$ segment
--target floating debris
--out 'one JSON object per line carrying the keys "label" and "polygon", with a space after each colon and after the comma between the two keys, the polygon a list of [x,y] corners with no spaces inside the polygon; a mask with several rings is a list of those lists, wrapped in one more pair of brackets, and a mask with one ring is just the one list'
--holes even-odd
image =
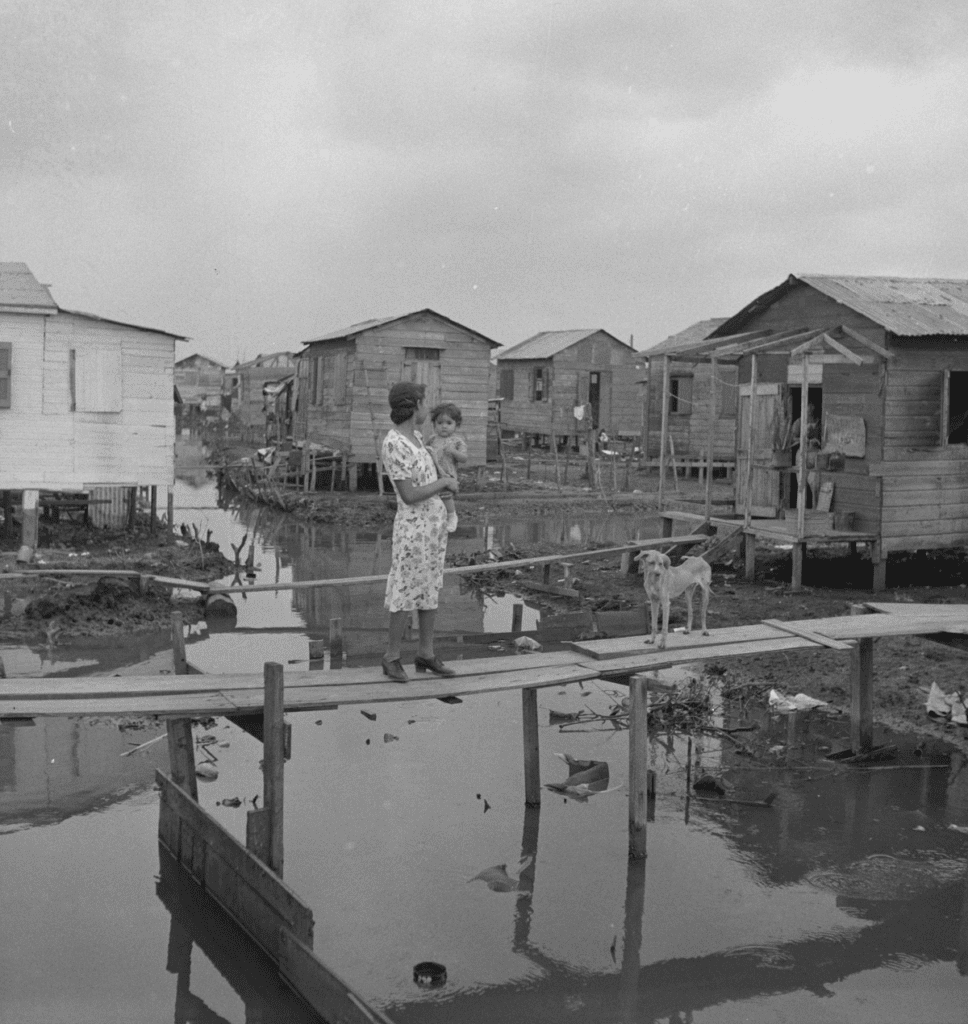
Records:
{"label": "floating debris", "polygon": [[195,773],[197,777],[206,781],[213,781],[217,779],[219,774],[218,769],[212,764],[208,763],[204,763],[196,766]]}
{"label": "floating debris", "polygon": [[792,697],[785,696],[775,689],[770,689],[768,703],[771,711],[782,713],[789,713],[810,710],[828,705],[828,702],[813,698],[803,693],[799,693]]}
{"label": "floating debris", "polygon": [[520,890],[520,876],[533,862],[533,856],[528,855],[519,862],[513,875],[508,872],[506,862],[486,869],[467,881],[471,882],[479,880],[484,881],[489,889],[496,892],[508,892]]}
{"label": "floating debris", "polygon": [[519,636],[513,640],[514,647],[520,652],[534,652],[542,649],[542,645],[536,640],[529,636]]}

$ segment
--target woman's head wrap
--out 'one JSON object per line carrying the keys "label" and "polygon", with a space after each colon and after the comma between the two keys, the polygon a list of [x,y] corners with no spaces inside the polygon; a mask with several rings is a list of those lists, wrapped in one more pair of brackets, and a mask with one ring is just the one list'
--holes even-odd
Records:
{"label": "woman's head wrap", "polygon": [[425,385],[411,382],[399,382],[391,387],[389,394],[390,416],[393,424],[400,424],[411,418],[416,410],[419,403],[425,396]]}

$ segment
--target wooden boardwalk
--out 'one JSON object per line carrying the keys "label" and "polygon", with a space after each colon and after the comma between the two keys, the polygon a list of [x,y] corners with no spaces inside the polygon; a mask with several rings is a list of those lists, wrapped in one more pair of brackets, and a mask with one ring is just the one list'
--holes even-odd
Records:
{"label": "wooden boardwalk", "polygon": [[[887,636],[914,635],[963,639],[968,632],[968,605],[916,605],[904,603],[867,605],[872,613],[783,622],[776,620],[711,630],[709,635],[669,633],[667,650],[657,650],[644,635],[566,644],[569,650],[452,661],[458,675],[450,680],[411,672],[410,684],[388,683],[379,666],[320,671],[285,670],[285,710],[294,712],[330,709],[338,706],[408,701],[565,685],[600,678],[622,682],[632,675],[686,663],[819,648],[848,652],[853,642]],[[151,715],[174,718],[247,714],[263,709],[263,673],[204,674],[109,677],[11,678],[0,681],[0,716]]]}

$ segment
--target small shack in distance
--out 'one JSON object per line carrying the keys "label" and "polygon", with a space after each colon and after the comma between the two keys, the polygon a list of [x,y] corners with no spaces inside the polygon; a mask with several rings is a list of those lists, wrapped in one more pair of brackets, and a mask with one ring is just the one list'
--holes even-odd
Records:
{"label": "small shack in distance", "polygon": [[[567,438],[584,439],[590,430],[605,430],[610,437],[638,438],[641,431],[642,409],[637,380],[643,363],[641,353],[601,328],[542,332],[497,353],[497,397],[501,399],[502,430],[533,436],[541,443],[549,443],[552,435],[560,442]],[[576,407],[590,408],[591,422],[575,420]]]}
{"label": "small shack in distance", "polygon": [[[482,466],[486,460],[487,410],[491,352],[499,343],[428,308],[403,315],[361,322],[306,342],[297,357],[297,411],[294,416],[293,433],[295,441],[312,442],[349,453],[349,488],[357,489],[361,468],[378,485],[377,473],[382,473],[380,454],[383,438],[390,426],[388,399],[389,386],[405,379],[425,385],[429,406],[448,400],[461,407],[463,418],[461,430],[468,444],[468,466]],[[423,431],[430,434],[429,421]]]}
{"label": "small shack in distance", "polygon": [[181,401],[180,406],[176,408],[176,427],[180,429],[184,425],[191,427],[201,424],[205,419],[217,417],[221,410],[224,378],[227,368],[219,362],[199,353],[195,353],[175,362],[174,379]]}
{"label": "small shack in distance", "polygon": [[269,438],[274,439],[279,435],[278,424],[268,422],[265,386],[283,380],[294,373],[295,358],[291,352],[284,351],[258,355],[253,359],[236,365],[227,373],[228,389],[228,405],[235,416],[243,441],[263,443]]}

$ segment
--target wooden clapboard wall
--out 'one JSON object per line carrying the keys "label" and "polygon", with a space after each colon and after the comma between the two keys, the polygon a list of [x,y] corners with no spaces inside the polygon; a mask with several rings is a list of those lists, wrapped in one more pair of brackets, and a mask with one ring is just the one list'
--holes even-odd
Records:
{"label": "wooden clapboard wall", "polygon": [[11,405],[0,413],[0,444],[6,454],[0,462],[0,489],[87,489],[96,485],[172,485],[174,477],[173,336],[61,311],[50,315],[0,313],[0,342],[11,347]]}

